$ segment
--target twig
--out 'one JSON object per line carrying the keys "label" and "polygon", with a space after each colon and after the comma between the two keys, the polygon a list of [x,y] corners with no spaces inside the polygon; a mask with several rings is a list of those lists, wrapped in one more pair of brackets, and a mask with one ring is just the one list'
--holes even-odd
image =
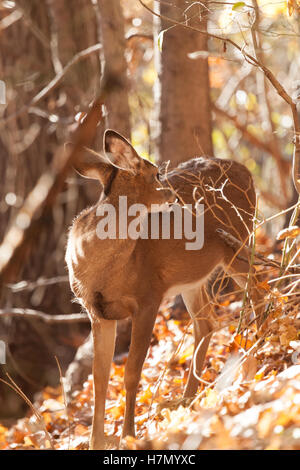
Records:
{"label": "twig", "polygon": [[[279,142],[276,136],[276,129],[272,119],[272,111],[270,102],[268,96],[267,81],[266,76],[267,75],[263,74],[263,97],[268,120],[271,133],[271,140],[269,141],[269,145],[272,151],[272,154],[276,162],[278,168],[278,172],[284,197],[287,198],[286,175],[287,167],[283,159],[281,154]],[[261,47],[261,43],[259,31],[260,16],[259,11],[257,0],[252,0],[254,5],[255,13],[255,18],[253,23],[251,27],[251,35],[256,58],[263,64],[265,60],[264,53]]]}
{"label": "twig", "polygon": [[138,0],[141,5],[153,15],[162,19],[174,25],[188,29],[211,38],[216,39],[224,43],[231,45],[241,53],[246,61],[259,68],[264,72],[265,76],[270,82],[277,92],[288,105],[290,106],[293,118],[294,126],[294,132],[295,138],[294,143],[293,166],[293,181],[298,193],[300,194],[300,122],[300,118],[297,111],[297,107],[291,96],[287,92],[281,83],[276,78],[270,69],[269,69],[260,61],[252,55],[245,51],[245,46],[242,47],[230,38],[224,37],[207,32],[188,24],[186,20],[184,22],[180,22],[164,15],[159,14],[153,10],[141,0]]}
{"label": "twig", "polygon": [[0,31],[2,31],[7,28],[9,27],[22,18],[23,14],[21,11],[17,10],[15,10],[10,14],[4,17],[0,22]]}
{"label": "twig", "polygon": [[30,13],[22,5],[21,6],[19,1],[17,1],[17,7],[16,11],[21,13],[23,16],[25,24],[27,24],[32,33],[40,42],[46,49],[50,49],[50,46],[48,38],[33,20],[31,17]]}
{"label": "twig", "polygon": [[[74,135],[74,145],[65,150],[64,146],[59,148],[54,156],[53,163],[49,169],[41,176],[36,185],[27,197],[22,208],[18,212],[0,247],[0,289],[2,290],[3,285],[9,282],[13,282],[24,264],[25,260],[38,240],[41,232],[49,222],[52,213],[52,209],[56,199],[62,188],[71,167],[73,163],[81,152],[83,147],[90,147],[91,143],[95,137],[98,123],[103,119],[102,106],[111,92],[119,89],[123,86],[118,76],[106,69],[101,84],[99,95],[85,118],[79,125]],[[19,221],[26,218],[26,222],[25,226]]]}
{"label": "twig", "polygon": [[19,282],[15,284],[7,284],[7,287],[11,289],[14,292],[26,291],[25,290],[31,291],[39,287],[47,286],[55,284],[64,282],[68,282],[68,276],[56,276],[58,277],[48,278],[49,279],[40,278],[36,281],[33,282],[24,280]]}
{"label": "twig", "polygon": [[62,389],[62,393],[64,401],[65,410],[67,419],[68,429],[68,450],[70,449],[71,437],[71,426],[70,419],[68,411],[68,405],[67,398],[65,390],[62,372],[61,366],[60,364],[57,356],[55,356],[55,358],[58,368],[59,371],[60,381]]}
{"label": "twig", "polygon": [[[237,239],[232,235],[222,229],[218,228],[216,231],[220,237],[224,240],[226,244],[235,250],[242,247],[243,247],[251,257],[252,253],[252,248],[249,247],[245,245]],[[262,263],[262,264],[272,266],[277,268],[280,269],[280,263],[276,262],[275,260],[271,260],[258,253],[254,253],[254,257],[259,259]],[[240,254],[236,256],[242,259],[242,260],[249,261],[244,258],[242,258]]]}
{"label": "twig", "polygon": [[216,39],[229,44],[238,49],[245,59],[251,63],[259,68],[261,68],[278,93],[286,102],[292,106],[294,105],[292,99],[281,84],[276,78],[271,71],[265,65],[261,63],[253,56],[245,51],[244,47],[239,46],[238,44],[231,39],[203,31],[184,22],[180,22],[169,17],[160,14],[154,11],[141,0],[138,0],[141,5],[155,16],[156,16],[175,25],[183,27],[187,29],[192,30],[196,32],[211,38]]}
{"label": "twig", "polygon": [[46,424],[43,417],[20,388],[14,381],[8,373],[6,373],[7,376],[11,383],[8,382],[0,378],[0,382],[4,383],[5,384],[15,391],[26,403],[31,409],[36,418],[40,423],[42,426],[44,430],[45,435],[47,439],[48,440],[52,450],[54,450],[55,449],[53,439],[46,427]]}
{"label": "twig", "polygon": [[[245,286],[243,299],[241,312],[237,329],[237,335],[241,332],[242,325],[245,314],[246,309],[247,301],[249,301],[251,306],[251,301],[249,298],[249,292],[251,292],[252,278],[252,270],[254,262],[255,255],[256,239],[256,227],[258,219],[258,198],[257,200],[254,217],[253,224],[253,231],[251,235],[251,248],[246,246],[250,251],[250,256],[249,269],[247,277],[246,285]],[[247,333],[248,335],[248,330]]]}
{"label": "twig", "polygon": [[0,319],[6,317],[19,317],[25,319],[41,320],[47,324],[64,323],[64,324],[77,322],[84,323],[89,321],[87,314],[83,313],[79,313],[63,315],[53,315],[47,314],[43,312],[31,309],[23,308],[8,308],[4,309],[0,309]]}
{"label": "twig", "polygon": [[234,126],[242,133],[245,139],[246,139],[252,144],[259,148],[265,152],[270,154],[273,155],[273,151],[269,143],[263,141],[256,137],[255,135],[248,131],[248,130],[245,126],[240,123],[237,117],[229,113],[223,109],[222,109],[215,104],[213,102],[212,107],[212,108],[215,112],[233,122]]}

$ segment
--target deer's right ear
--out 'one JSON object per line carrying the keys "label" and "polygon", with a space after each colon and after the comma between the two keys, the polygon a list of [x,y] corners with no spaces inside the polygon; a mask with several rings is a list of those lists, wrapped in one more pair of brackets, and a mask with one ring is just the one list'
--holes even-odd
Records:
{"label": "deer's right ear", "polygon": [[[112,170],[112,166],[110,162],[105,158],[101,155],[88,148],[84,147],[75,159],[73,163],[73,168],[82,176],[88,178],[100,180],[100,182],[104,185]],[[65,144],[65,149],[74,145],[70,143]]]}

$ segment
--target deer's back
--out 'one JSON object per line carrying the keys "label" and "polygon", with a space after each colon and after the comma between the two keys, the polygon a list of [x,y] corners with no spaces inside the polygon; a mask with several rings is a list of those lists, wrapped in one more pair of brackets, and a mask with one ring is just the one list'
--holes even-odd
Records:
{"label": "deer's back", "polygon": [[236,234],[237,238],[243,238],[247,231],[245,223],[249,229],[252,229],[253,217],[255,211],[256,197],[255,191],[251,174],[245,166],[235,161],[215,158],[198,157],[183,163],[164,177],[165,181],[169,183],[179,196],[180,202],[187,204],[203,203],[205,207],[205,213],[206,219],[205,226],[208,231],[212,226],[214,231],[217,226],[222,225],[227,226],[228,231]]}
{"label": "deer's back", "polygon": [[255,208],[255,193],[250,172],[242,165],[233,161],[201,157],[187,161],[174,170],[165,175],[162,184],[171,186],[176,192],[181,203],[194,205],[196,201],[204,204],[204,247],[198,251],[187,251],[185,247],[186,239],[174,239],[171,232],[171,239],[99,240],[96,233],[96,226],[98,219],[96,215],[96,206],[85,211],[77,217],[70,232],[66,259],[69,267],[71,285],[76,296],[80,298],[89,311],[114,319],[121,318],[137,310],[149,291],[160,297],[174,285],[187,285],[205,278],[222,261],[224,253],[224,243],[215,231],[220,228],[230,233],[240,240],[244,240],[252,226],[252,221]]}

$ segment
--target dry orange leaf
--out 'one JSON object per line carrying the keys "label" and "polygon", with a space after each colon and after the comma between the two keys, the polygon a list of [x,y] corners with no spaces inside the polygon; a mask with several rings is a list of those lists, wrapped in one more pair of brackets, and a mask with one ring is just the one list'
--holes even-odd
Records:
{"label": "dry orange leaf", "polygon": [[249,339],[247,339],[240,334],[239,334],[234,337],[232,342],[229,347],[229,352],[234,353],[232,352],[237,352],[240,348],[244,349],[246,351],[252,347],[253,346],[253,342]]}
{"label": "dry orange leaf", "polygon": [[270,285],[269,285],[267,280],[265,280],[257,284],[257,287],[260,289],[267,290],[265,291],[270,291],[271,288]]}
{"label": "dry orange leaf", "polygon": [[255,376],[257,371],[257,360],[254,356],[250,355],[249,355],[243,363],[242,366],[242,377],[243,381],[248,381],[252,380]]}
{"label": "dry orange leaf", "polygon": [[298,339],[298,333],[296,328],[291,325],[289,325],[286,329],[280,336],[280,342],[282,346],[289,346],[290,341],[293,341]]}
{"label": "dry orange leaf", "polygon": [[106,411],[110,414],[114,420],[116,420],[120,419],[123,415],[124,408],[121,406],[115,406],[110,408]]}
{"label": "dry orange leaf", "polygon": [[283,240],[287,238],[296,238],[300,233],[300,227],[296,226],[293,226],[289,227],[280,231],[277,235],[276,239],[279,240]]}
{"label": "dry orange leaf", "polygon": [[152,392],[150,386],[148,386],[146,390],[144,392],[140,397],[140,402],[144,403],[145,404],[149,404],[152,398]]}
{"label": "dry orange leaf", "polygon": [[119,375],[123,376],[124,374],[124,365],[119,365],[121,366],[114,364],[113,367],[113,371],[114,375]]}
{"label": "dry orange leaf", "polygon": [[225,307],[230,305],[230,300],[226,300],[222,302],[220,302],[220,306],[224,306]]}

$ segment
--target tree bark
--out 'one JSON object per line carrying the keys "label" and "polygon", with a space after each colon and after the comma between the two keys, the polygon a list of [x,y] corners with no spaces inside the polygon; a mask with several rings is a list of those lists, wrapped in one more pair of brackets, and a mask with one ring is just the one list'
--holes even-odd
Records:
{"label": "tree bark", "polygon": [[[211,119],[211,109],[209,91],[208,57],[194,60],[189,57],[189,53],[197,51],[207,52],[207,38],[199,33],[187,30],[178,26],[173,26],[167,21],[160,18],[155,18],[155,61],[158,74],[158,78],[155,89],[155,98],[156,108],[154,120],[153,136],[156,143],[157,160],[164,161],[170,161],[172,167],[188,159],[201,154],[213,155],[213,149],[211,135],[212,128]],[[169,17],[181,22],[185,20],[184,11],[188,4],[183,0],[175,0],[169,5],[165,2],[158,2],[158,13],[164,16]],[[202,30],[206,30],[207,24],[207,9],[195,5],[186,12],[188,17],[194,17],[188,23],[198,27]],[[165,30],[163,37],[158,40],[158,34]],[[162,46],[161,52],[159,42]]]}
{"label": "tree bark", "polygon": [[[23,13],[22,19],[11,25],[1,37],[0,69],[8,90],[6,114],[10,116],[33,98],[77,52],[97,43],[93,6],[84,0],[76,0],[76,11],[71,11],[69,2],[62,0],[42,2],[38,0],[18,0],[17,5]],[[21,205],[47,167],[57,146],[68,139],[68,125],[72,127],[76,106],[88,105],[94,97],[95,85],[100,82],[99,58],[95,55],[86,59],[84,64],[79,63],[64,79],[63,86],[58,87],[39,103],[38,112],[29,112],[7,122],[1,135],[0,153],[3,158],[1,180],[3,201],[7,193],[15,194]],[[88,333],[88,326],[78,325],[52,325],[26,320],[7,318],[0,321],[0,338],[5,340],[7,347],[7,363],[2,369],[10,374],[29,398],[45,384],[55,384],[60,380],[54,355],[56,354],[63,370],[73,358],[76,348]],[[48,230],[41,231],[39,239],[27,263],[17,268],[21,278],[34,281],[40,277],[49,278],[65,275],[64,255],[67,229],[76,213],[93,201],[99,193],[99,187],[90,198],[92,185],[80,186],[72,184],[65,186],[61,197],[48,218]],[[7,288],[1,307],[38,309],[48,314],[62,312],[66,314],[77,310],[72,304],[70,289],[67,283],[58,283],[52,286],[40,286],[31,291],[13,292]],[[23,413],[24,401],[4,385],[0,383],[0,416],[15,417]],[[17,213],[18,207],[2,204],[1,212],[0,239]],[[48,118],[52,115],[60,118],[54,123]],[[31,136],[32,140],[26,141],[26,136]]]}

